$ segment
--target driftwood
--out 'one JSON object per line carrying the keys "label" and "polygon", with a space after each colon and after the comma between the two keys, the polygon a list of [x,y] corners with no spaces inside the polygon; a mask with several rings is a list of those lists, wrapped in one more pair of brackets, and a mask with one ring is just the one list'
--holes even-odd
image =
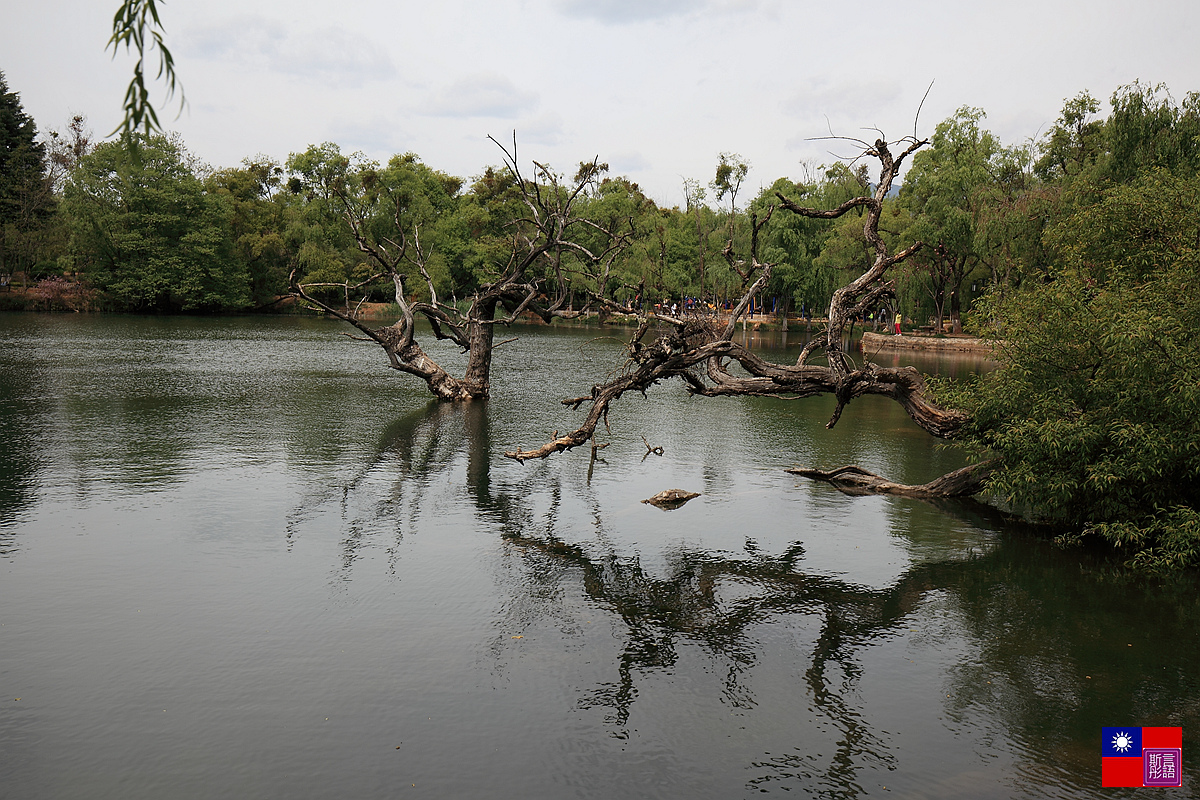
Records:
{"label": "driftwood", "polygon": [[984,483],[994,470],[994,462],[989,461],[968,466],[951,472],[925,484],[913,485],[896,483],[854,465],[846,466],[828,472],[814,469],[796,468],[785,470],[790,474],[826,482],[845,493],[853,495],[876,494],[888,494],[925,499],[973,496],[982,489]]}
{"label": "driftwood", "polygon": [[675,509],[680,507],[690,500],[701,495],[697,493],[693,493],[678,489],[671,489],[662,491],[650,498],[640,501],[643,503],[652,505],[667,510]]}

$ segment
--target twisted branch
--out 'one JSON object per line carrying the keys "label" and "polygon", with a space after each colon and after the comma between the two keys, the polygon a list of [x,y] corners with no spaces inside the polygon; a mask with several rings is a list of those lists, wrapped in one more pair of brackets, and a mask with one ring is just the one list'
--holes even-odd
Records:
{"label": "twisted branch", "polygon": [[[934,436],[951,438],[969,419],[962,412],[940,408],[929,399],[923,376],[914,368],[885,368],[868,362],[857,369],[841,349],[844,330],[851,319],[894,296],[894,285],[886,279],[887,270],[917,252],[922,244],[916,243],[895,254],[890,254],[878,230],[883,203],[902,162],[927,141],[907,138],[905,151],[894,158],[882,137],[864,153],[879,160],[882,169],[874,194],[855,198],[829,210],[802,208],[780,195],[781,206],[790,212],[814,218],[835,219],[856,208],[865,207],[864,233],[875,251],[874,263],[860,276],[835,292],[831,302],[828,327],[805,347],[794,365],[773,364],[731,341],[736,322],[770,278],[772,265],[757,260],[760,231],[770,218],[773,205],[761,222],[753,216],[750,258],[736,259],[731,241],[723,251],[728,262],[743,278],[746,288],[727,325],[718,333],[704,325],[662,315],[646,315],[627,348],[632,369],[609,381],[594,386],[589,396],[562,401],[574,410],[590,402],[587,417],[575,431],[554,438],[539,447],[510,451],[504,455],[519,461],[545,457],[577,447],[592,438],[599,422],[606,419],[612,403],[629,390],[645,391],[660,381],[679,376],[690,393],[705,396],[751,395],[796,398],[833,393],[838,405],[827,427],[833,427],[850,400],[867,394],[884,395],[900,403],[915,423]],[[652,321],[668,327],[650,346],[641,343]],[[749,377],[735,377],[726,369],[728,360],[737,361]],[[822,347],[826,354],[827,366],[806,363]],[[692,368],[704,364],[702,376]]]}

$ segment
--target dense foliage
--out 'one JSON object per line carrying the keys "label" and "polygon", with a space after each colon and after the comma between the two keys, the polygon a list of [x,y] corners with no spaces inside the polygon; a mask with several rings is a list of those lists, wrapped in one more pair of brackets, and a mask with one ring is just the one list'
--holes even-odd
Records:
{"label": "dense foliage", "polygon": [[[1066,527],[1063,541],[1104,540],[1122,551],[1135,566],[1158,569],[1200,565],[1200,344],[1195,335],[1200,299],[1194,290],[1200,274],[1200,180],[1189,158],[1162,158],[1160,150],[1145,149],[1141,163],[1131,173],[1129,151],[1120,156],[1104,148],[1081,144],[1071,147],[1081,158],[1054,157],[1063,214],[1048,225],[1042,238],[1054,258],[1036,277],[1005,293],[994,290],[981,307],[984,333],[1000,341],[1002,368],[970,384],[943,387],[943,398],[974,415],[966,440],[981,457],[997,457],[1001,466],[989,486],[1016,504]],[[1050,146],[1068,144],[1067,127],[1093,138],[1099,135],[1065,116]],[[1176,110],[1183,125],[1191,124],[1195,103]],[[1128,87],[1113,99],[1118,110],[1130,105]]]}
{"label": "dense foliage", "polygon": [[1200,302],[1190,288],[1200,276],[1200,262],[1194,253],[1143,281],[1115,280],[1103,285],[1080,275],[1064,274],[1048,285],[1012,294],[991,308],[1002,323],[1004,365],[954,398],[975,417],[967,440],[985,454],[1001,457],[1004,467],[991,482],[992,489],[1077,533],[1085,529],[1106,536],[1147,564],[1174,565],[1200,562],[1200,538],[1169,539],[1156,532],[1165,514],[1180,519],[1195,517],[1200,490],[1200,350],[1193,335]]}
{"label": "dense foliage", "polygon": [[241,308],[247,304],[248,275],[234,255],[227,206],[217,194],[207,192],[186,161],[183,149],[163,136],[140,137],[135,151],[121,142],[105,143],[83,158],[67,184],[64,199],[65,212],[70,220],[76,267],[121,310],[150,311],[214,311]]}

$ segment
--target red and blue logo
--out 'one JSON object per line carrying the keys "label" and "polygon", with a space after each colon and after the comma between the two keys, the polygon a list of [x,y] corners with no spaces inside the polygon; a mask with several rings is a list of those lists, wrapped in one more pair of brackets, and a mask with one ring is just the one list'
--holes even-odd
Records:
{"label": "red and blue logo", "polygon": [[1182,727],[1102,727],[1102,787],[1170,787],[1182,785]]}

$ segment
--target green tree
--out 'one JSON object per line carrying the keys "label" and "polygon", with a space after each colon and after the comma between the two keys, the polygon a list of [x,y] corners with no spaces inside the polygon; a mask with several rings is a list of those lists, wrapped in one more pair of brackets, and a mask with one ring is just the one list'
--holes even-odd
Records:
{"label": "green tree", "polygon": [[310,288],[323,283],[347,291],[352,284],[366,296],[391,284],[371,252],[396,252],[398,276],[410,292],[425,284],[434,297],[448,297],[468,289],[478,281],[461,267],[472,237],[461,219],[454,219],[463,180],[426,166],[414,153],[393,156],[385,167],[356,153],[344,157],[335,144],[327,143],[290,156],[287,164],[298,191],[306,197],[309,217],[315,224],[300,251],[300,282]]}
{"label": "green tree", "polygon": [[734,236],[734,222],[737,212],[736,198],[741,186],[747,175],[750,167],[749,163],[738,153],[721,152],[719,156],[714,178],[709,185],[714,191],[716,200],[720,201],[728,195],[730,204],[729,221],[729,237],[731,241]]}
{"label": "green tree", "polygon": [[1049,182],[1079,175],[1092,168],[1105,155],[1104,122],[1093,117],[1099,110],[1099,102],[1085,91],[1066,101],[1059,118],[1039,145],[1040,157],[1034,166],[1035,173],[1041,180]]}
{"label": "green tree", "polygon": [[[289,166],[305,178],[295,177],[297,191],[303,191],[308,180],[312,196],[324,191],[334,201],[372,272],[358,284],[365,287],[380,279],[390,279],[401,318],[388,327],[371,328],[348,307],[340,309],[313,295],[293,270],[290,287],[295,295],[354,326],[383,349],[392,368],[422,378],[436,398],[453,401],[481,400],[489,395],[495,325],[508,325],[529,312],[549,323],[553,317],[573,314],[565,309],[571,269],[565,253],[586,268],[594,285],[605,285],[598,273],[607,273],[622,242],[619,237],[607,237],[614,242],[598,253],[569,237],[598,230],[600,226],[577,216],[576,203],[600,166],[596,161],[578,174],[573,187],[547,166],[534,162],[534,178],[522,176],[514,150],[504,151],[509,178],[494,181],[501,196],[511,187],[517,191],[523,214],[508,221],[509,247],[504,259],[488,267],[495,278],[477,287],[466,309],[444,302],[431,269],[434,248],[421,231],[437,231],[439,222],[452,214],[461,181],[423,166],[413,154],[393,158],[383,170],[369,162],[341,157],[331,145],[328,153],[312,152],[289,158]],[[468,353],[462,378],[453,376],[425,351],[417,339],[417,316],[425,319],[437,339],[449,339]],[[550,284],[558,288],[552,297],[545,293]],[[606,299],[594,292],[597,302]]]}
{"label": "green tree", "polygon": [[1134,563],[1155,568],[1200,564],[1200,342],[1194,334],[1200,300],[1193,287],[1200,276],[1200,178],[1182,178],[1161,170],[1144,174],[1132,184],[1109,187],[1097,205],[1077,211],[1053,231],[1062,260],[1048,282],[1032,281],[1004,297],[994,293],[986,302],[988,313],[999,322],[992,335],[1001,340],[1002,368],[966,386],[946,387],[944,397],[973,415],[964,439],[982,456],[1000,459],[990,487],[1014,502],[1066,527],[1072,539],[1100,537],[1121,549]]}
{"label": "green tree", "polygon": [[251,304],[257,307],[266,306],[287,293],[289,263],[296,257],[296,250],[288,247],[285,237],[287,221],[285,199],[280,193],[283,171],[281,166],[268,159],[245,159],[241,167],[218,170],[205,179],[206,191],[224,200],[232,233],[235,255],[247,271]]}
{"label": "green tree", "polygon": [[709,260],[706,256],[705,248],[707,240],[713,229],[711,224],[705,226],[704,221],[706,216],[705,211],[712,212],[704,203],[706,191],[699,181],[693,178],[688,178],[683,180],[683,187],[685,198],[685,212],[695,219],[695,239],[697,272],[699,285],[697,294],[702,297],[706,297],[707,290],[706,273]]}
{"label": "green tree", "polygon": [[1200,245],[1200,181],[1175,175],[1163,169],[1144,172],[1132,182],[1108,187],[1094,205],[1080,210],[1051,226],[1045,233],[1045,240],[1057,254],[1060,268],[1098,285],[1120,282],[1138,283],[1151,279],[1157,271],[1177,262]]}
{"label": "green tree", "polygon": [[1115,90],[1111,100],[1112,111],[1104,127],[1109,153],[1105,173],[1109,180],[1119,183],[1129,183],[1141,172],[1152,169],[1164,169],[1188,178],[1200,171],[1200,93],[1189,92],[1181,103],[1177,103],[1164,85],[1148,86],[1136,82]]}
{"label": "green tree", "polygon": [[[823,310],[828,307],[833,292],[848,279],[847,275],[857,276],[869,269],[875,259],[875,251],[865,234],[863,222],[864,209],[859,207],[839,218],[831,224],[808,218],[783,217],[785,224],[794,227],[799,226],[816,241],[812,263],[813,269],[802,284],[803,301],[807,308]],[[801,204],[834,209],[853,198],[872,191],[864,163],[854,168],[840,162],[822,167],[821,178]],[[879,220],[878,234],[893,248],[897,241],[894,219],[895,202],[886,199]],[[781,221],[773,219],[772,226]]]}
{"label": "green tree", "polygon": [[66,185],[64,205],[72,230],[71,247],[77,266],[117,309],[140,311],[219,311],[243,308],[248,302],[248,277],[243,263],[235,257],[227,207],[219,196],[205,192],[203,184],[189,168],[183,146],[160,135],[136,135],[136,153],[128,138],[101,145],[81,159]]}
{"label": "green tree", "polygon": [[[692,250],[690,242],[680,243],[678,222],[669,210],[661,209],[643,193],[639,185],[623,176],[606,176],[595,182],[594,188],[578,205],[580,215],[597,224],[597,228],[579,231],[578,241],[594,252],[606,246],[607,231],[620,231],[629,241],[608,272],[596,274],[603,284],[588,279],[578,264],[573,270],[577,290],[623,303],[630,303],[641,293],[644,300],[661,300],[681,296],[693,282],[693,272],[690,268]],[[686,248],[687,254],[680,254],[681,246]]]}
{"label": "green tree", "polygon": [[982,109],[963,107],[951,118],[939,123],[931,140],[932,146],[916,155],[901,192],[901,199],[916,220],[907,233],[912,239],[926,242],[927,250],[918,256],[931,270],[946,276],[945,289],[949,296],[950,316],[955,333],[961,332],[962,286],[982,261],[977,246],[977,225],[982,211],[984,190],[995,182],[1002,148],[995,136],[979,126],[985,115]]}
{"label": "green tree", "polygon": [[374,274],[356,244],[344,217],[344,208],[337,194],[359,167],[375,168],[360,152],[344,156],[336,144],[327,142],[320,145],[310,145],[304,152],[291,154],[286,161],[288,210],[284,234],[285,244],[289,251],[295,253],[293,266],[302,282],[323,299],[340,302],[347,311],[351,303],[359,301],[363,296],[350,297],[351,286],[370,292],[372,287],[362,282]]}
{"label": "green tree", "polygon": [[54,211],[55,203],[47,173],[45,147],[38,139],[36,124],[24,110],[18,93],[9,90],[4,74],[0,71],[0,274],[9,275],[17,268],[32,266],[31,250],[28,246],[30,234],[44,223]]}
{"label": "green tree", "polygon": [[512,250],[512,231],[510,223],[523,215],[524,209],[515,176],[510,170],[488,165],[480,175],[473,177],[452,217],[446,221],[444,229],[448,240],[454,243],[455,255],[450,261],[450,268],[455,280],[454,292],[461,296],[496,278],[498,265],[503,264]]}
{"label": "green tree", "polygon": [[1044,279],[1050,268],[1051,254],[1044,242],[1044,231],[1062,212],[1062,193],[1058,187],[1047,184],[1037,177],[1038,167],[1032,160],[1038,146],[1032,142],[1022,146],[1003,149],[997,156],[995,181],[979,188],[979,208],[975,221],[975,245],[981,261],[989,270],[991,285],[1000,293],[1019,286],[1026,278]]}
{"label": "green tree", "polygon": [[[844,277],[843,269],[857,269],[859,275],[870,265],[871,259],[862,231],[862,220],[858,214],[849,215],[831,226],[826,222],[795,214],[772,215],[763,235],[763,259],[775,264],[765,294],[782,299],[784,313],[792,305],[809,313],[827,308],[833,293]],[[842,182],[848,179],[859,190],[863,188],[851,171],[840,165],[826,169],[824,180],[813,184],[794,183],[786,178],[779,178],[750,204],[749,211],[762,217],[780,194],[800,206],[835,207],[845,201],[850,190]]]}

